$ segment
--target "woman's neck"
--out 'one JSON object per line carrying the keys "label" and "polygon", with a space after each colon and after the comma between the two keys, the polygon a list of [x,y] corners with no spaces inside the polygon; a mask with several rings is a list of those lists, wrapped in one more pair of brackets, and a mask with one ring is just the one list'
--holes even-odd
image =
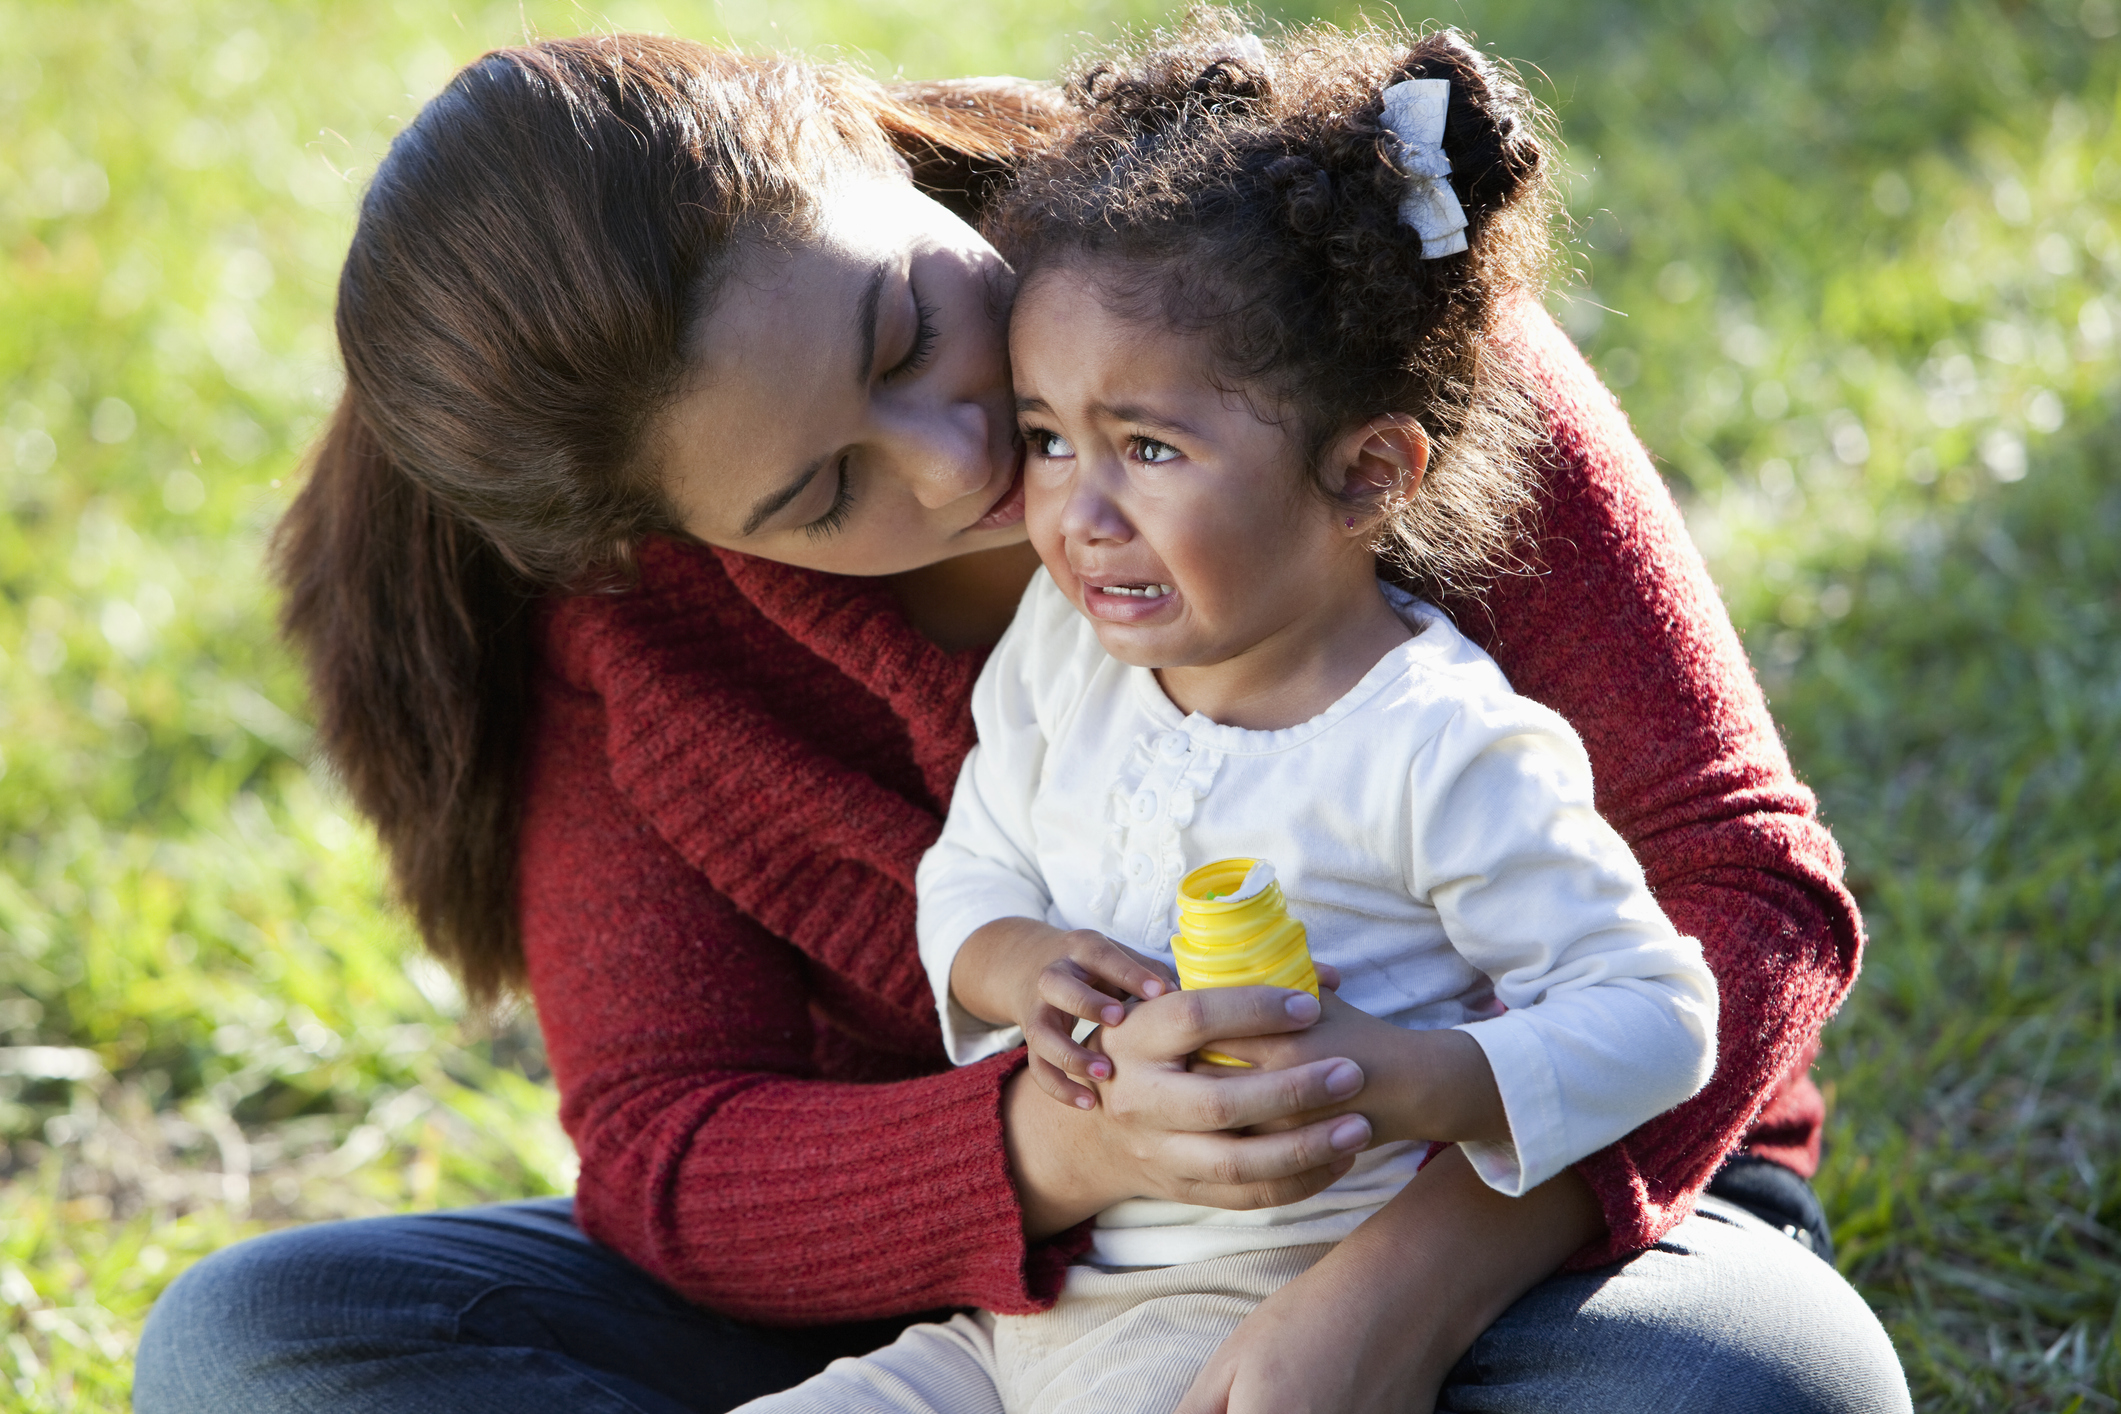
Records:
{"label": "woman's neck", "polygon": [[1040,564],[1035,550],[1026,542],[956,557],[889,577],[891,588],[911,626],[946,651],[994,645],[1005,631],[1026,586]]}
{"label": "woman's neck", "polygon": [[1156,675],[1167,696],[1181,712],[1198,713],[1220,724],[1254,730],[1279,730],[1311,720],[1351,690],[1388,653],[1413,635],[1386,598],[1372,571],[1346,592],[1326,597],[1316,608],[1254,646],[1215,664],[1158,669]]}

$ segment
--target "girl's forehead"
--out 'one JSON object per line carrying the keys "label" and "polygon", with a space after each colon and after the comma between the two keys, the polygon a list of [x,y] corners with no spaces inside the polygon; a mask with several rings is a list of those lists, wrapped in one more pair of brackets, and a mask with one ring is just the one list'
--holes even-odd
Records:
{"label": "girl's forehead", "polygon": [[1265,423],[1273,420],[1260,411],[1274,401],[1219,377],[1206,335],[1173,328],[1149,315],[1118,307],[1094,277],[1062,269],[1034,274],[1021,287],[1012,314],[1010,345],[1017,399],[1062,413],[1123,414],[1161,409],[1164,417],[1137,420],[1162,421],[1183,408],[1198,416],[1241,414]]}
{"label": "girl's forehead", "polygon": [[1206,343],[1201,339],[1116,309],[1090,283],[1055,275],[1035,278],[1020,290],[1011,314],[1010,347],[1020,386],[1026,378],[1066,385],[1105,385],[1115,381],[1180,388],[1206,389],[1210,383]]}

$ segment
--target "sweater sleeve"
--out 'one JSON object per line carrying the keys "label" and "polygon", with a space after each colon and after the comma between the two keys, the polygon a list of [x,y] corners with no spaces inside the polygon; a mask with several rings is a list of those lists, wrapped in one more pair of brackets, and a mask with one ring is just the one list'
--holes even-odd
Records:
{"label": "sweater sleeve", "polygon": [[1697,943],[1679,935],[1651,897],[1634,855],[1594,808],[1591,768],[1575,735],[1555,714],[1519,697],[1476,697],[1465,701],[1413,759],[1408,891],[1433,905],[1456,952],[1491,978],[1503,1014],[1459,1026],[1486,1054],[1503,1101],[1511,1138],[1502,1144],[1461,1144],[1484,1182],[1517,1197],[1700,1090],[1712,1066],[1716,990]]}
{"label": "sweater sleeve", "polygon": [[[1679,931],[1699,939],[1719,988],[1716,1074],[1700,1094],[1575,1166],[1601,1199],[1609,1235],[1572,1259],[1577,1267],[1608,1261],[1654,1242],[1691,1211],[1695,1196],[1771,1103],[1786,1132],[1793,1118],[1816,1134],[1817,1107],[1805,1102],[1804,1061],[1855,977],[1863,938],[1859,915],[1842,881],[1842,857],[1792,770],[1726,611],[1673,502],[1609,395],[1549,317],[1527,308],[1513,338],[1546,413],[1550,432],[1536,551],[1540,575],[1498,580],[1483,603],[1448,604],[1463,628],[1488,649],[1519,692],[1558,711],[1581,736],[1593,765],[1599,810],[1633,849],[1661,906]],[[1780,1152],[1802,1156],[1813,1139],[1780,1131]]]}
{"label": "sweater sleeve", "polygon": [[963,1304],[1016,1313],[1041,1307],[1058,1288],[1068,1255],[1063,1245],[1027,1245],[1005,1158],[999,1096],[1021,1053],[931,1075],[933,1030],[862,1037],[864,1054],[898,1052],[906,1061],[871,1084],[820,1079],[816,1056],[835,1042],[831,975],[745,915],[672,848],[612,784],[597,697],[547,684],[530,762],[520,862],[526,957],[568,1130],[581,1156],[575,1216],[585,1231],[685,1297],[733,1317],[788,1325],[845,1321]]}

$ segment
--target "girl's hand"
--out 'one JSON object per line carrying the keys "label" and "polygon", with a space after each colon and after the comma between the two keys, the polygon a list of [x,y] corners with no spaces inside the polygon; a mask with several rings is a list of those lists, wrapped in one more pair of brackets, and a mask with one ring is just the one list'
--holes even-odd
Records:
{"label": "girl's hand", "polygon": [[1334,1107],[1362,1092],[1362,1069],[1344,1057],[1327,1057],[1280,1069],[1212,1077],[1188,1072],[1191,1053],[1229,1039],[1301,1031],[1319,1019],[1319,1003],[1307,993],[1266,986],[1176,992],[1133,1005],[1124,1025],[1105,1029],[1096,1040],[1113,1073],[1098,1085],[1101,1103],[1090,1111],[1050,1104],[1027,1074],[1013,1078],[1005,1095],[1004,1132],[1029,1235],[1034,1240],[1064,1229],[1123,1199],[1142,1195],[1242,1211],[1288,1203],[1313,1194],[1343,1174],[1371,1138],[1370,1122],[1358,1115],[1329,1116],[1269,1135],[1235,1132]]}
{"label": "girl's hand", "polygon": [[1179,1405],[1176,1414],[1430,1414],[1449,1366],[1410,1347],[1409,1330],[1381,1330],[1375,1293],[1355,1281],[1312,1280],[1320,1271],[1315,1267],[1264,1300],[1213,1355]]}
{"label": "girl's hand", "polygon": [[[1248,1038],[1216,1046],[1218,1050],[1267,1070],[1305,1064],[1327,1056],[1345,1056],[1357,1062],[1369,1081],[1359,1105],[1341,1104],[1326,1113],[1339,1114],[1358,1108],[1373,1122],[1376,1143],[1409,1140],[1504,1142],[1509,1136],[1507,1116],[1485,1053],[1469,1035],[1455,1030],[1409,1031],[1367,1014],[1328,990],[1323,995],[1320,1022],[1299,1032]],[[1247,1072],[1201,1062],[1195,1070],[1219,1078]],[[1303,1114],[1273,1122],[1272,1127],[1313,1122],[1325,1114]]]}
{"label": "girl's hand", "polygon": [[1105,1055],[1072,1039],[1078,1020],[1115,1028],[1124,1020],[1129,999],[1153,999],[1178,987],[1170,969],[1092,930],[1062,931],[1036,920],[1017,918],[992,922],[972,934],[952,965],[951,987],[960,1004],[986,1021],[1018,1024],[1024,1031],[1032,1078],[1042,1091],[1060,1101],[1086,1110],[1097,1106],[1096,1092],[1087,1083],[1110,1079],[1113,1065]]}
{"label": "girl's hand", "polygon": [[1178,988],[1170,969],[1092,930],[1056,931],[1048,961],[1033,976],[1021,1013],[1033,1079],[1047,1095],[1086,1110],[1097,1106],[1096,1092],[1081,1081],[1102,1082],[1111,1078],[1114,1066],[1105,1054],[1073,1040],[1077,1020],[1087,1020],[1108,1028],[1118,1027],[1127,1015],[1127,1000],[1156,998]]}

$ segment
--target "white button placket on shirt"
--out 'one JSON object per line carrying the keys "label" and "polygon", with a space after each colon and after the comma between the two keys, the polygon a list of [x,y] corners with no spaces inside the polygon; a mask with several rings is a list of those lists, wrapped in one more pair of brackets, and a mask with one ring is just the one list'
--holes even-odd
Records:
{"label": "white button placket on shirt", "polygon": [[[1205,794],[1220,765],[1220,753],[1199,745],[1184,731],[1168,730],[1140,737],[1111,792],[1111,847],[1105,853],[1109,865],[1116,865],[1117,883],[1108,885],[1112,905],[1105,931],[1117,940],[1149,953],[1168,953],[1171,908],[1177,885],[1187,866],[1181,830],[1192,820],[1195,803]],[[1108,888],[1099,889],[1100,904],[1108,895]]]}

